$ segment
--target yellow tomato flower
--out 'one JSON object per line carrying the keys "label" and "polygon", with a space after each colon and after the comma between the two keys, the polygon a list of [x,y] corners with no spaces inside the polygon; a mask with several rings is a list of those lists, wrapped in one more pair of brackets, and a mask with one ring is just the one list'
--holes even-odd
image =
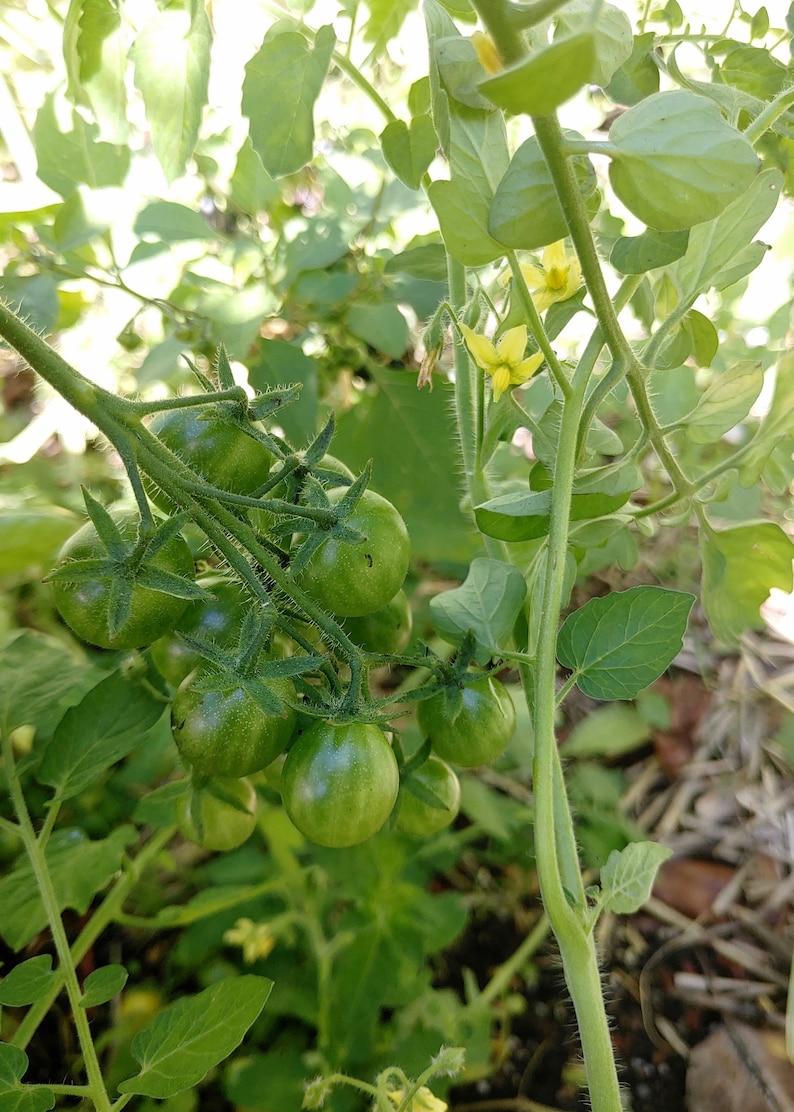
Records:
{"label": "yellow tomato flower", "polygon": [[237,920],[234,928],[229,929],[224,933],[223,940],[229,945],[237,945],[242,949],[244,961],[249,964],[257,960],[266,958],[274,948],[276,940],[266,923],[254,923],[250,918],[242,918]]}
{"label": "yellow tomato flower", "polygon": [[500,73],[504,68],[502,59],[495,45],[489,36],[481,31],[474,31],[470,40],[473,45],[479,61],[486,73],[493,75]]}
{"label": "yellow tomato flower", "polygon": [[[447,1112],[448,1104],[438,1098],[426,1087],[422,1085],[412,1100],[409,1112]],[[388,1093],[389,1098],[398,1108],[404,1098],[404,1090],[393,1090]]]}
{"label": "yellow tomato flower", "polygon": [[582,273],[578,258],[566,254],[564,242],[560,241],[547,246],[542,252],[542,268],[529,264],[521,264],[520,268],[530,290],[538,312],[542,312],[555,302],[567,300],[576,294],[582,284]]}
{"label": "yellow tomato flower", "polygon": [[459,326],[463,334],[469,351],[476,364],[493,379],[493,400],[498,401],[504,392],[512,385],[518,385],[530,380],[545,359],[541,351],[523,359],[527,341],[527,327],[522,325],[508,329],[495,344],[462,323]]}

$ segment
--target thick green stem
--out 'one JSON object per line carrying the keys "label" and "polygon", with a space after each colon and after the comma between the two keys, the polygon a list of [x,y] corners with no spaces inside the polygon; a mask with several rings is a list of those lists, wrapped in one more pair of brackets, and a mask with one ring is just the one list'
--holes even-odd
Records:
{"label": "thick green stem", "polygon": [[69,1000],[87,1077],[91,1100],[98,1112],[110,1112],[111,1104],[105,1085],[91,1033],[86,1009],[80,1006],[81,992],[61,916],[56,893],[44,853],[39,845],[16,772],[13,752],[10,738],[4,734],[2,741],[3,756],[9,791],[19,824],[20,834],[34,874],[58,958],[58,972],[63,981]]}
{"label": "thick green stem", "polygon": [[[71,947],[71,967],[76,968],[108,925],[117,920],[123,903],[135,886],[145,870],[158,855],[173,835],[174,831],[173,827],[158,832],[143,848],[135,859],[127,865],[125,871],[101,904],[95,911]],[[62,969],[56,969],[45,996],[41,997],[31,1006],[14,1035],[12,1043],[22,1049],[26,1047],[63,988],[64,983]]]}

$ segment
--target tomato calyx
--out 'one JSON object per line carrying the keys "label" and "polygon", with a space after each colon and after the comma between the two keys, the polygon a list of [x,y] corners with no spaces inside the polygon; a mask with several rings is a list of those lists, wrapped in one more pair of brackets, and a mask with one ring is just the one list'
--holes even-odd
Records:
{"label": "tomato calyx", "polygon": [[319,482],[309,477],[304,488],[304,502],[306,507],[328,511],[328,520],[308,521],[305,517],[287,518],[282,527],[301,531],[305,534],[298,547],[291,556],[290,567],[293,577],[301,574],[308,566],[313,556],[330,537],[347,544],[359,544],[366,539],[361,531],[345,523],[352,516],[367,487],[371,472],[371,464],[368,463],[361,475],[351,483],[342,497],[335,502],[330,499],[326,491]]}
{"label": "tomato calyx", "polygon": [[136,588],[143,588],[188,601],[208,601],[212,596],[193,580],[158,565],[157,554],[179,535],[179,531],[188,515],[178,515],[148,529],[140,522],[134,541],[124,537],[116,518],[83,488],[84,503],[101,547],[105,550],[106,556],[66,559],[64,563],[47,576],[46,582],[65,584],[107,584],[107,626],[111,642],[129,620],[132,612]]}
{"label": "tomato calyx", "polygon": [[183,635],[184,642],[202,657],[206,664],[186,680],[193,691],[204,694],[215,692],[226,695],[240,687],[265,715],[282,718],[287,712],[286,704],[297,710],[300,704],[286,703],[274,690],[273,682],[295,677],[314,670],[321,664],[324,658],[319,655],[294,656],[281,659],[261,660],[265,645],[272,632],[274,617],[270,614],[259,615],[249,612],[243,623],[236,652],[232,655],[217,644]]}

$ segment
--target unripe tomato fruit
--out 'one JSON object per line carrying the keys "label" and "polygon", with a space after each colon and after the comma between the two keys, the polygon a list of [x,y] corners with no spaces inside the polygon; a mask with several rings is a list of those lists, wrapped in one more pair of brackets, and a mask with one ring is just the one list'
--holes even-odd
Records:
{"label": "unripe tomato fruit", "polygon": [[246,609],[247,600],[239,585],[233,581],[217,576],[208,576],[199,580],[199,584],[214,595],[214,600],[190,602],[175,629],[156,640],[149,649],[155,665],[166,680],[175,687],[179,686],[190,672],[204,663],[204,658],[177,634],[181,632],[195,638],[225,647],[235,647]]}
{"label": "unripe tomato fruit", "polygon": [[[147,427],[186,464],[205,478],[207,482],[223,490],[238,494],[249,494],[266,480],[273,456],[266,447],[245,434],[238,426],[223,420],[221,407],[190,406],[156,413]],[[168,494],[147,480],[146,489],[155,504],[167,512],[173,512],[174,505]]]}
{"label": "unripe tomato fruit", "polygon": [[322,721],[312,726],[296,740],[287,755],[282,772],[281,791],[285,810],[296,827],[311,841],[323,846],[336,848],[352,846],[367,839],[385,824],[394,806],[399,788],[399,772],[394,754],[382,730],[374,724],[364,723],[335,724]]}
{"label": "unripe tomato fruit", "polygon": [[354,643],[369,652],[392,655],[402,652],[409,642],[412,629],[412,616],[410,604],[404,590],[400,590],[385,606],[370,614],[359,617],[351,617],[343,620],[342,627]]}
{"label": "unripe tomato fruit", "polygon": [[[319,604],[339,617],[357,617],[371,613],[386,605],[401,588],[408,569],[410,554],[410,542],[404,521],[393,505],[373,491],[365,490],[346,524],[362,533],[365,539],[354,544],[329,536],[312,557],[300,578],[300,586]],[[338,504],[346,494],[348,488],[333,488],[327,492],[332,505]]]}
{"label": "unripe tomato fruit", "polygon": [[[215,691],[201,692],[192,687],[190,679],[178,689],[173,701],[171,715],[174,740],[181,755],[197,772],[208,775],[242,777],[263,769],[282,753],[290,741],[295,723],[295,711],[286,705],[284,717],[267,716],[242,687]],[[268,685],[279,698],[294,701],[297,696],[291,680],[285,678],[268,681]]]}
{"label": "unripe tomato fruit", "polygon": [[449,720],[442,692],[417,704],[417,720],[422,736],[429,739],[436,754],[445,760],[464,767],[473,767],[487,764],[503,753],[514,733],[516,720],[515,709],[509,694],[500,681],[490,676],[485,676],[462,688],[462,707],[454,721]]}
{"label": "unripe tomato fruit", "polygon": [[[133,589],[131,610],[128,618],[112,638],[108,625],[108,607],[113,583],[109,578],[73,582],[54,580],[52,586],[55,604],[61,617],[77,636],[88,643],[107,649],[127,650],[148,645],[174,626],[188,606],[188,600],[136,585]],[[92,523],[88,522],[67,540],[60,551],[58,561],[59,567],[72,560],[107,559],[108,554]],[[186,541],[177,534],[160,548],[151,559],[151,567],[192,579],[194,574],[194,562]],[[139,523],[136,515],[112,513],[113,518],[123,538],[132,541],[136,537]]]}
{"label": "unripe tomato fruit", "polygon": [[[177,821],[180,831],[186,839],[208,850],[223,852],[231,850],[244,843],[256,827],[257,797],[255,787],[246,779],[218,778],[197,788],[182,797],[177,805]],[[198,825],[193,821],[191,801],[196,794],[199,798],[198,802],[200,821]],[[240,809],[222,796],[233,799],[240,805]]]}
{"label": "unripe tomato fruit", "polygon": [[446,762],[432,755],[411,776],[436,796],[444,804],[444,808],[436,808],[420,799],[404,786],[394,828],[404,833],[420,836],[434,834],[450,825],[458,814],[460,800],[460,783],[455,773]]}

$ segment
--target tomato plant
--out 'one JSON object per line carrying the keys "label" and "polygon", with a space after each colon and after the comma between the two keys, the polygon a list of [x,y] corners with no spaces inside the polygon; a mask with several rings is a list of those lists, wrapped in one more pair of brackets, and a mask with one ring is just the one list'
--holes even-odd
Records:
{"label": "tomato plant", "polygon": [[253,783],[243,778],[218,777],[195,786],[181,798],[177,806],[177,822],[184,837],[205,849],[217,852],[226,852],[238,847],[249,838],[256,826],[257,796]]}
{"label": "tomato plant", "polygon": [[[331,612],[342,617],[357,617],[372,613],[387,604],[401,588],[408,569],[410,554],[410,542],[404,521],[393,505],[374,491],[366,490],[345,524],[363,533],[364,540],[353,544],[329,535],[311,559],[301,578],[301,584],[308,594]],[[346,488],[332,488],[327,495],[332,505],[338,504],[346,493]]]}
{"label": "tomato plant", "polygon": [[353,641],[367,651],[387,655],[397,654],[403,651],[409,643],[412,629],[412,616],[410,604],[405,591],[401,589],[386,605],[378,610],[363,616],[346,618],[343,623],[343,627]]}
{"label": "tomato plant", "polygon": [[417,720],[423,736],[429,738],[436,753],[445,760],[468,768],[490,763],[505,750],[514,732],[516,721],[515,710],[510,695],[499,680],[491,676],[484,676],[462,687],[462,701],[454,721],[450,716],[444,691],[418,703]]}
{"label": "tomato plant", "polygon": [[245,611],[245,598],[237,582],[216,576],[208,576],[200,579],[198,584],[216,596],[209,600],[190,603],[173,631],[166,633],[151,644],[150,651],[153,661],[164,678],[175,687],[179,686],[192,670],[202,665],[203,657],[178,634],[186,634],[193,638],[227,646],[235,645]]}
{"label": "tomato plant", "polygon": [[311,841],[327,847],[346,847],[362,842],[379,830],[387,820],[394,806],[399,788],[399,774],[396,759],[383,731],[375,725],[367,723],[334,724],[322,721],[312,726],[296,740],[287,755],[282,772],[281,789],[284,806],[292,822]]}
{"label": "tomato plant", "polygon": [[[72,582],[67,579],[55,579],[52,584],[55,603],[61,617],[78,637],[95,646],[122,650],[146,646],[173,628],[188,606],[188,600],[134,583],[134,569],[120,561],[115,574],[133,577],[129,614],[114,634],[109,623],[109,608],[112,604],[116,587],[113,573]],[[65,568],[71,561],[86,560],[107,561],[108,553],[93,523],[88,522],[66,541],[59,553],[59,568]],[[193,558],[185,541],[179,534],[169,540],[151,557],[150,566],[154,569],[192,579],[194,572]],[[138,532],[138,518],[131,514],[115,514],[114,520],[123,540],[133,542]]]}
{"label": "tomato plant", "polygon": [[[162,411],[152,417],[148,427],[170,450],[214,486],[236,494],[249,494],[266,480],[273,456],[266,447],[245,433],[227,417],[222,403],[207,407],[192,406]],[[168,495],[153,484],[146,484],[152,499],[162,510],[173,510],[174,506]]]}
{"label": "tomato plant", "polygon": [[[423,764],[410,775],[403,785],[395,826],[403,833],[420,836],[426,836],[436,833],[450,825],[457,815],[460,803],[460,784],[457,776],[446,762],[432,754]],[[434,797],[439,806],[435,806],[428,800],[427,795]]]}
{"label": "tomato plant", "polygon": [[243,686],[224,686],[217,690],[198,689],[192,678],[180,687],[173,700],[171,714],[174,739],[181,756],[198,772],[210,775],[241,777],[262,769],[273,761],[287,747],[295,725],[295,711],[285,703],[296,699],[294,686],[289,679],[272,679],[268,686],[276,696],[285,701],[284,716],[266,715]]}

